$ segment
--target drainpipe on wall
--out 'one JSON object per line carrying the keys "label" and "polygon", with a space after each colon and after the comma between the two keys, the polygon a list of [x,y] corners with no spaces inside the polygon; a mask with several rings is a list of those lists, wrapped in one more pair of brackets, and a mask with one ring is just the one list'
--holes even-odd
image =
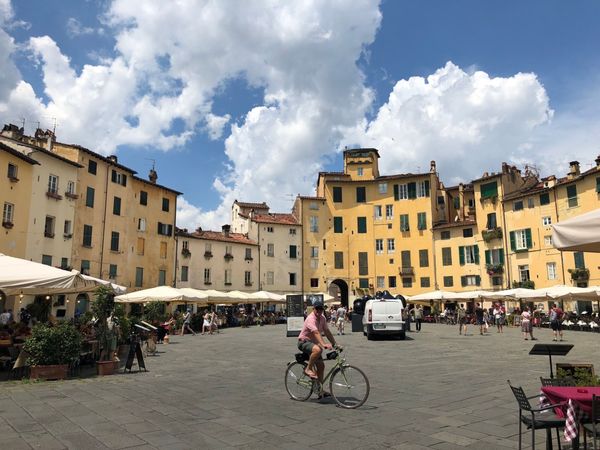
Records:
{"label": "drainpipe on wall", "polygon": [[[563,251],[559,251],[560,253],[561,268],[562,280],[562,285],[566,285],[565,267],[564,260],[564,255]],[[559,213],[557,201],[556,186],[552,187],[553,192],[554,202],[556,217],[556,221],[559,222]]]}
{"label": "drainpipe on wall", "polygon": [[100,254],[100,267],[99,278],[103,280],[103,267],[104,245],[105,240],[106,218],[107,213],[108,191],[109,173],[111,170],[112,165],[109,165],[107,169],[105,185],[105,189],[104,208],[102,226],[102,234]]}
{"label": "drainpipe on wall", "polygon": [[504,230],[503,235],[504,247],[506,251],[506,259],[505,257],[506,265],[506,269],[507,289],[511,289],[511,264],[509,250],[510,248],[507,242],[508,235],[509,231],[507,230],[504,203],[504,179],[501,175],[501,183],[500,183],[502,190],[502,200],[498,200],[500,203],[502,216],[503,230]]}

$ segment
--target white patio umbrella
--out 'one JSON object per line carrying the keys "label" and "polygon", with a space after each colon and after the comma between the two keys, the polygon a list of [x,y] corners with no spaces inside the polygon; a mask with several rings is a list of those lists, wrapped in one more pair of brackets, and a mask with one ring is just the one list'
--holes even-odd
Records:
{"label": "white patio umbrella", "polygon": [[438,290],[427,292],[408,297],[407,300],[409,302],[424,301],[432,300],[436,301],[449,300],[459,299],[462,297],[457,297],[458,293],[448,291]]}
{"label": "white patio umbrella", "polygon": [[68,271],[23,259],[0,254],[0,289],[7,295],[16,295],[21,294],[36,295],[59,294],[75,293],[94,290],[99,284],[93,280],[86,280],[78,271]]}
{"label": "white patio umbrella", "polygon": [[559,285],[550,287],[539,289],[540,293],[545,293],[546,296],[552,299],[568,300],[581,299],[597,299],[599,290],[595,287],[582,288],[573,286]]}
{"label": "white patio umbrella", "polygon": [[485,297],[488,292],[489,291],[478,290],[475,290],[471,291],[466,291],[455,293],[455,299],[468,300],[473,300],[481,298],[485,298]]}
{"label": "white patio umbrella", "polygon": [[123,286],[104,280],[87,275],[81,273],[81,277],[87,281],[95,282],[99,285],[102,285],[110,288],[116,294],[122,294],[126,292],[127,288]]}
{"label": "white patio umbrella", "polygon": [[490,291],[481,297],[485,298],[495,300],[493,299],[502,300],[511,300],[530,299],[528,300],[540,299],[542,300],[546,298],[545,293],[542,293],[537,290],[521,288],[516,288],[512,289],[496,291]]}
{"label": "white patio umbrella", "polygon": [[552,225],[553,231],[552,238],[553,244],[557,249],[567,251],[600,252],[600,209],[595,210]]}
{"label": "white patio umbrella", "polygon": [[223,291],[224,297],[219,299],[219,303],[226,304],[236,304],[255,303],[251,298],[249,294],[238,290],[232,290],[234,291],[224,292]]}
{"label": "white patio umbrella", "polygon": [[189,294],[186,294],[180,290],[169,286],[159,286],[157,287],[138,291],[127,294],[120,295],[115,297],[115,302],[124,303],[143,303],[152,301],[175,302],[191,302],[205,300],[198,294],[193,295]]}
{"label": "white patio umbrella", "polygon": [[285,303],[286,301],[285,296],[278,294],[266,291],[260,291],[254,292],[249,294],[249,296],[252,300],[252,302],[269,303]]}

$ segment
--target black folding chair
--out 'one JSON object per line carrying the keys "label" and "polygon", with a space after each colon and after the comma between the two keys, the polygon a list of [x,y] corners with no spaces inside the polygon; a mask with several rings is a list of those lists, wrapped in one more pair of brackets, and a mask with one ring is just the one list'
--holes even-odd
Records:
{"label": "black folding chair", "polygon": [[592,400],[592,410],[591,421],[583,424],[584,432],[587,436],[588,432],[593,438],[593,449],[596,450],[600,447],[597,445],[597,441],[600,437],[600,396],[593,395]]}
{"label": "black folding chair", "polygon": [[[546,434],[547,442],[551,442],[552,438],[551,431],[554,427],[556,431],[559,450],[561,449],[560,437],[559,432],[559,428],[564,428],[565,424],[565,418],[562,418],[551,412],[554,408],[563,406],[563,404],[554,404],[545,406],[538,408],[533,408],[529,400],[539,398],[539,395],[528,397],[526,396],[522,387],[518,387],[512,386],[509,379],[508,383],[516,399],[519,406],[519,450],[522,448],[522,424],[526,424],[527,428],[532,430],[532,449],[535,449],[535,431],[538,429],[546,429]],[[542,414],[541,413],[545,411],[549,411]]]}
{"label": "black folding chair", "polygon": [[570,377],[556,378],[548,378],[540,377],[541,385],[544,386],[551,386],[558,387],[556,386],[568,387],[572,387],[576,386],[576,382],[574,378]]}

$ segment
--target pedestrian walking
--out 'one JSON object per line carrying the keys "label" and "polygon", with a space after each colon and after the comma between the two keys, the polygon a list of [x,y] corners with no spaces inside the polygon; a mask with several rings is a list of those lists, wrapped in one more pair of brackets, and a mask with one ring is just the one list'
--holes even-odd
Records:
{"label": "pedestrian walking", "polygon": [[477,325],[479,326],[480,331],[480,335],[484,334],[485,321],[484,316],[484,310],[479,303],[476,304],[475,313]]}
{"label": "pedestrian walking", "polygon": [[337,323],[338,335],[344,335],[345,327],[346,309],[345,309],[342,304],[337,310]]}
{"label": "pedestrian walking", "polygon": [[501,303],[497,303],[493,311],[494,318],[496,323],[498,333],[503,333],[503,329],[505,320],[505,311],[504,307]]}
{"label": "pedestrian walking", "polygon": [[564,313],[562,309],[555,302],[550,311],[549,317],[550,321],[550,325],[553,332],[553,341],[557,341],[558,336],[562,342],[563,340],[563,336],[562,323],[561,323]]}
{"label": "pedestrian walking", "polygon": [[194,335],[196,334],[190,325],[191,321],[191,308],[188,308],[186,312],[183,317],[183,323],[181,331],[181,333],[182,337],[185,333],[186,328],[189,331]]}
{"label": "pedestrian walking", "polygon": [[417,333],[421,331],[423,316],[424,316],[422,307],[421,305],[417,305],[411,309],[411,313],[414,319],[416,329]]}
{"label": "pedestrian walking", "polygon": [[463,334],[463,331],[465,336],[467,335],[467,312],[464,306],[464,304],[460,304],[460,305],[456,313],[457,320],[459,325],[459,334]]}
{"label": "pedestrian walking", "polygon": [[521,314],[521,330],[523,334],[524,340],[528,340],[528,336],[533,340],[537,340],[533,336],[532,316],[530,310],[529,306],[525,306]]}

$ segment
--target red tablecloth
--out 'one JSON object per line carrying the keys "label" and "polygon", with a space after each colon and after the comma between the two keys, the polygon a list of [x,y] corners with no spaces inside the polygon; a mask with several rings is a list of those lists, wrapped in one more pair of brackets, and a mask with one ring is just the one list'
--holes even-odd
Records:
{"label": "red tablecloth", "polygon": [[556,408],[554,412],[561,417],[566,417],[566,424],[564,433],[566,441],[570,441],[577,436],[580,421],[583,416],[587,415],[591,415],[592,401],[592,395],[600,396],[600,387],[542,387],[542,394],[546,397],[549,404],[556,404],[561,403],[565,404],[565,408]]}

